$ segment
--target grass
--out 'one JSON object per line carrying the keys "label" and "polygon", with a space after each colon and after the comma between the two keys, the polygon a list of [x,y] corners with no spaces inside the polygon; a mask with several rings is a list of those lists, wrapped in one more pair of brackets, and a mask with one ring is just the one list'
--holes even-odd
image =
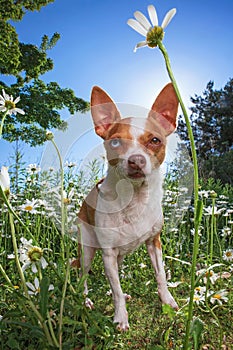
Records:
{"label": "grass", "polygon": [[[63,238],[60,232],[58,176],[54,172],[42,173],[21,168],[16,181],[12,173],[12,193],[10,199],[11,204],[24,225],[15,218],[12,226],[8,208],[2,203],[0,221],[1,235],[0,239],[1,255],[0,348],[5,350],[16,349],[40,350],[61,349],[65,350],[96,349],[182,349],[187,318],[190,283],[190,274],[193,244],[193,207],[177,203],[182,195],[182,190],[173,179],[167,180],[164,203],[165,221],[164,231],[162,235],[165,266],[168,278],[169,288],[179,304],[179,311],[175,312],[167,306],[162,306],[158,297],[156,284],[150,261],[144,246],[125,258],[120,272],[122,289],[133,297],[127,305],[129,315],[130,329],[126,334],[117,332],[112,322],[114,310],[108,283],[105,276],[100,251],[96,256],[88,279],[90,291],[89,296],[96,306],[92,311],[84,307],[83,280],[79,278],[79,271],[75,268],[70,268],[70,261],[77,256],[77,245],[74,225],[77,212],[86,193],[103,173],[97,162],[91,165],[90,178],[75,173],[73,167],[67,167],[65,173],[65,208],[67,212],[67,233]],[[204,209],[200,232],[200,247],[198,256],[194,310],[190,338],[189,349],[231,349],[233,341],[233,306],[232,276],[233,246],[232,238],[233,218],[233,189],[209,178],[201,187],[200,196],[203,200]],[[25,257],[35,252],[35,246],[41,248],[42,254],[35,255],[23,273],[27,290],[17,267],[15,255],[19,256],[21,269],[26,262]],[[13,255],[12,230],[14,230],[19,251]],[[28,241],[33,237],[30,248],[22,241],[22,237]],[[42,265],[42,255],[46,262],[47,266]],[[40,287],[34,285],[36,276]],[[33,266],[37,268],[37,272],[32,271]],[[179,213],[179,218],[174,217]]]}

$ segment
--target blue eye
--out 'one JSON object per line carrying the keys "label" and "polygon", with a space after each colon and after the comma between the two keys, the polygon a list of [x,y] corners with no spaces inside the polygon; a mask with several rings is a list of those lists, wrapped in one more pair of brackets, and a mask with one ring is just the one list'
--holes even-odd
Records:
{"label": "blue eye", "polygon": [[110,140],[110,146],[113,148],[118,148],[121,144],[121,143],[120,139],[114,139]]}

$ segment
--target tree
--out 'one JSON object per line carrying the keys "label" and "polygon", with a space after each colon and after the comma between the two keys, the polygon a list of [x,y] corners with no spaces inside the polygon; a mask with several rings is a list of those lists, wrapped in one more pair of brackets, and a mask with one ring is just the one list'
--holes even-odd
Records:
{"label": "tree", "polygon": [[[222,90],[214,90],[214,83],[210,80],[202,96],[195,95],[191,100],[194,105],[191,109],[191,122],[193,129],[199,164],[200,175],[205,178],[211,176],[215,178],[221,179],[223,183],[232,183],[233,179],[233,164],[232,162],[233,154],[233,79],[230,79]],[[178,129],[182,139],[186,140],[188,142],[187,132],[184,121],[180,118],[179,128]]]}
{"label": "tree", "polygon": [[[25,115],[10,116],[5,120],[3,132],[3,138],[11,142],[15,140],[22,140],[33,146],[41,144],[45,141],[46,130],[54,128],[65,130],[66,124],[58,112],[66,107],[72,115],[77,111],[84,111],[90,106],[87,102],[80,98],[76,97],[72,89],[61,88],[57,82],[44,83],[40,76],[53,69],[53,62],[48,56],[47,52],[54,47],[61,36],[56,32],[50,39],[46,34],[42,38],[40,46],[19,42],[15,28],[10,20],[17,21],[22,20],[24,15],[28,11],[40,10],[41,7],[53,2],[55,0],[2,0],[0,10],[1,17],[0,24],[0,72],[3,78],[0,82],[0,88],[5,90],[10,95],[21,97],[20,106],[25,112]],[[4,76],[10,75],[15,78],[15,82],[9,86],[4,81]]]}

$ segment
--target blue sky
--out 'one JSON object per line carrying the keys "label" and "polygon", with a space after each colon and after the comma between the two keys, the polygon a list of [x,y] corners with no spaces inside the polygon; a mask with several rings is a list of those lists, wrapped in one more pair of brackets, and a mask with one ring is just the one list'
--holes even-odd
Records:
{"label": "blue sky", "polygon": [[[23,20],[15,24],[21,42],[40,44],[41,38],[44,34],[51,36],[55,32],[60,32],[61,38],[57,44],[49,53],[54,62],[54,69],[42,77],[46,81],[56,81],[63,87],[72,88],[79,97],[89,100],[92,86],[98,85],[108,92],[116,102],[139,105],[146,108],[150,108],[156,96],[165,84],[169,81],[162,55],[158,49],[141,48],[134,54],[133,47],[144,38],[126,24],[127,20],[133,17],[134,11],[139,10],[147,16],[147,5],[152,4],[156,7],[160,24],[168,10],[175,7],[178,12],[165,30],[164,44],[169,54],[173,71],[187,106],[191,105],[188,99],[196,94],[200,95],[204,90],[208,81],[213,80],[216,88],[222,88],[233,75],[233,47],[232,43],[233,31],[232,22],[233,0],[224,0],[220,2],[216,0],[119,0],[115,1],[107,0],[55,0],[55,2],[43,8],[38,12],[29,13],[24,16]],[[12,144],[9,148],[5,141],[0,141],[1,162],[6,164],[12,151]],[[41,152],[29,152],[28,148],[23,148],[23,152],[27,154],[29,162],[39,162]]]}

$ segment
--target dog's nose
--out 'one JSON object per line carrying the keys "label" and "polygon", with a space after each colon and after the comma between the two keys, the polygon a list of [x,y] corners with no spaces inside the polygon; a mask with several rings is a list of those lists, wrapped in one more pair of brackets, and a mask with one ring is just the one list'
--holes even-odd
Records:
{"label": "dog's nose", "polygon": [[130,156],[128,160],[128,164],[130,168],[137,170],[140,170],[144,168],[146,164],[146,160],[144,156],[139,154],[135,154],[135,155]]}

